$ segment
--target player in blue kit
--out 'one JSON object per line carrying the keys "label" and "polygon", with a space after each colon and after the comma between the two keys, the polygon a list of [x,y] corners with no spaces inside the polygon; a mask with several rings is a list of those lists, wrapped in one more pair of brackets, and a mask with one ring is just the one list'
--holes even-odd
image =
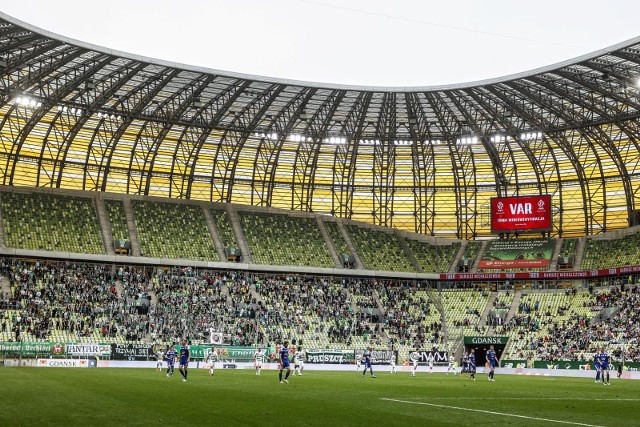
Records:
{"label": "player in blue kit", "polygon": [[164,356],[167,362],[167,372],[166,376],[168,377],[173,375],[174,373],[174,366],[177,355],[175,348],[172,345],[167,351]]}
{"label": "player in blue kit", "polygon": [[187,344],[186,338],[181,341],[180,353],[179,370],[183,377],[183,382],[187,382],[187,377],[188,371],[187,373],[188,364],[190,360],[190,348]]}
{"label": "player in blue kit", "polygon": [[280,351],[280,364],[279,377],[280,383],[284,383],[283,382],[282,374],[284,369],[288,370],[283,381],[288,384],[288,378],[291,372],[289,358],[289,342],[285,341]]}
{"label": "player in blue kit", "polygon": [[469,372],[468,368],[469,362],[469,357],[467,353],[468,352],[465,352],[462,359],[462,369],[461,373],[463,374],[467,374]]}
{"label": "player in blue kit", "polygon": [[[605,385],[610,385],[610,357],[608,353],[601,349],[600,354],[600,361],[601,371],[602,383]],[[606,374],[606,380],[604,379]]]}
{"label": "player in blue kit", "polygon": [[594,356],[594,367],[596,371],[596,378],[595,383],[600,383],[601,368],[600,359],[601,361],[600,355],[601,357],[600,353],[596,353]]}
{"label": "player in blue kit", "polygon": [[471,349],[470,353],[468,356],[468,371],[470,375],[470,379],[474,381],[475,381],[476,365],[475,354],[475,350]]}
{"label": "player in blue kit", "polygon": [[495,381],[494,376],[496,367],[498,362],[497,360],[497,356],[493,345],[491,345],[489,350],[486,354],[486,361],[489,368],[488,380],[491,381]]}
{"label": "player in blue kit", "polygon": [[365,378],[366,374],[367,368],[371,371],[370,372],[372,378],[376,378],[377,377],[373,374],[372,365],[372,348],[370,347],[364,351],[362,356],[363,360],[364,368],[362,376],[362,378]]}

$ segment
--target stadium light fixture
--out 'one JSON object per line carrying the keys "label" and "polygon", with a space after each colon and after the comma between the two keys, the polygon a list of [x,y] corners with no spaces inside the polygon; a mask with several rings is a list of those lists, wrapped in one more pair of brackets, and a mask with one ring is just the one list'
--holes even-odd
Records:
{"label": "stadium light fixture", "polygon": [[331,136],[324,139],[324,142],[328,144],[337,145],[342,145],[346,144],[347,140],[345,137],[335,136]]}
{"label": "stadium light fixture", "polygon": [[544,136],[542,132],[527,132],[525,133],[521,133],[520,138],[520,140],[525,141],[530,141],[538,139],[540,139]]}
{"label": "stadium light fixture", "polygon": [[43,106],[42,102],[27,96],[19,96],[14,99],[14,103],[17,105],[30,108],[38,108]]}
{"label": "stadium light fixture", "polygon": [[469,145],[476,144],[478,143],[478,139],[476,136],[470,135],[465,135],[458,138],[456,140],[456,144],[461,145]]}

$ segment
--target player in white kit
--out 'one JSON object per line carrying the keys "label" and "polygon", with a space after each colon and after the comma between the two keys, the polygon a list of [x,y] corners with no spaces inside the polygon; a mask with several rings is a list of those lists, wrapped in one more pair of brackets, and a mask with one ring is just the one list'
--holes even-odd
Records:
{"label": "player in white kit", "polygon": [[211,352],[208,355],[206,361],[209,365],[209,375],[213,377],[214,373],[215,363],[219,361],[219,357],[218,354],[215,349],[212,348]]}
{"label": "player in white kit", "polygon": [[412,360],[413,368],[411,374],[412,377],[415,377],[418,365],[418,356],[416,355],[415,357],[411,356],[410,357],[411,362]]}
{"label": "player in white kit", "polygon": [[256,375],[261,375],[261,371],[265,358],[265,352],[260,348],[258,348],[254,354],[254,366],[256,373]]}
{"label": "player in white kit", "polygon": [[456,375],[456,372],[454,364],[455,363],[455,359],[453,355],[450,355],[448,363],[447,374],[448,375],[451,370],[453,373],[453,375]]}
{"label": "player in white kit", "polygon": [[396,373],[396,363],[395,356],[392,351],[390,359],[391,370],[391,373],[394,374]]}
{"label": "player in white kit", "polygon": [[430,373],[433,373],[433,368],[435,359],[434,358],[433,354],[430,354],[428,358],[428,361]]}
{"label": "player in white kit", "polygon": [[356,370],[358,373],[361,366],[362,356],[358,354],[355,356],[356,366]]}
{"label": "player in white kit", "polygon": [[299,376],[301,376],[304,369],[304,365],[305,353],[301,346],[299,346],[295,354],[294,355],[294,370],[293,375],[295,376],[297,371]]}
{"label": "player in white kit", "polygon": [[164,360],[164,352],[161,350],[156,353],[157,363],[156,369],[159,373],[162,369],[162,365]]}

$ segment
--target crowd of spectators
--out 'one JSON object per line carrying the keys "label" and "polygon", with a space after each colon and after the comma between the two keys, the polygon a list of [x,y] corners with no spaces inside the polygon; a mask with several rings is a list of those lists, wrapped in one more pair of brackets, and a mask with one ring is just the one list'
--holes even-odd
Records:
{"label": "crowd of spectators", "polygon": [[[52,340],[61,336],[71,339],[118,341],[176,342],[183,337],[194,343],[209,342],[211,332],[222,333],[226,344],[243,345],[275,345],[287,339],[306,345],[347,346],[365,343],[381,346],[391,343],[418,348],[430,348],[444,343],[444,333],[440,314],[428,291],[415,284],[367,279],[341,279],[294,275],[283,276],[229,271],[225,272],[179,268],[167,269],[126,266],[119,267],[78,263],[16,262],[4,260],[0,268],[10,290],[3,293],[0,302],[0,324],[3,340]],[[496,335],[509,334],[514,342],[509,357],[551,361],[586,360],[602,346],[617,358],[624,356],[627,361],[640,361],[638,338],[640,334],[640,291],[637,285],[623,285],[576,295],[575,290],[567,290],[563,300],[552,305],[529,299],[520,302],[509,323],[495,325]],[[451,317],[449,328],[472,326],[481,314],[474,307]],[[507,310],[513,296],[505,294],[496,299],[493,310]]]}
{"label": "crowd of spectators", "polygon": [[299,343],[307,338],[316,342],[339,343],[347,343],[350,336],[354,316],[348,292],[339,284],[320,278],[307,278],[300,276],[290,276],[256,278],[256,291],[260,297],[257,310],[258,328],[263,332],[265,339],[269,342],[279,343],[286,339],[295,340]]}
{"label": "crowd of spectators", "polygon": [[3,301],[4,312],[1,321],[3,337],[15,340],[43,340],[63,336],[111,339],[126,337],[134,340],[143,338],[149,322],[145,315],[140,315],[136,306],[124,293],[119,293],[113,269],[102,265],[89,265],[69,263],[43,263],[37,262],[30,264],[19,262],[2,264],[2,274],[9,282],[11,293]]}
{"label": "crowd of spectators", "polygon": [[[528,359],[552,361],[569,361],[588,360],[601,349],[605,349],[620,361],[623,355],[626,361],[640,361],[637,338],[640,333],[640,313],[638,309],[640,302],[640,292],[637,286],[625,287],[614,287],[598,293],[592,291],[591,299],[583,303],[583,307],[589,309],[593,314],[602,313],[601,315],[593,316],[573,314],[566,320],[560,321],[556,320],[556,313],[552,313],[548,308],[521,303],[518,308],[518,312],[507,325],[497,330],[498,334],[516,330],[516,350],[510,357],[517,359]],[[563,315],[572,309],[570,303],[557,307],[557,315]]]}
{"label": "crowd of spectators", "polygon": [[190,268],[182,269],[175,268],[167,270],[157,270],[152,279],[153,287],[156,297],[156,304],[150,308],[151,330],[151,339],[155,342],[178,342],[182,337],[193,343],[210,341],[211,332],[222,333],[226,344],[243,345],[250,345],[256,340],[255,313],[245,301],[248,286],[242,273],[237,272],[217,273],[194,270]]}
{"label": "crowd of spectators", "polygon": [[378,290],[385,312],[384,322],[389,336],[396,343],[402,346],[409,346],[413,348],[432,348],[433,344],[441,343],[443,338],[440,314],[423,289],[407,284],[400,283],[395,286],[388,284],[381,286]]}

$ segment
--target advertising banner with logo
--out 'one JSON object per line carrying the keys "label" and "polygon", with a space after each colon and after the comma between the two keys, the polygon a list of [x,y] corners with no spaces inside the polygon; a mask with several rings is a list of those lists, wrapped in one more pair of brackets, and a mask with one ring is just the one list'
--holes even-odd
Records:
{"label": "advertising banner with logo", "polygon": [[0,342],[0,353],[9,354],[14,354],[18,355],[21,354],[25,356],[32,355],[50,355],[52,351],[51,346],[53,345],[49,342]]}
{"label": "advertising banner with logo", "polygon": [[66,344],[65,353],[69,355],[76,356],[87,357],[91,356],[108,357],[111,355],[111,345],[107,343],[85,343],[81,344],[77,343],[69,343],[71,344]]}
{"label": "advertising banner with logo", "polygon": [[322,349],[310,349],[306,350],[307,362],[313,364],[354,364],[354,352],[350,350]]}
{"label": "advertising banner with logo", "polygon": [[143,344],[129,343],[127,344],[111,344],[111,358],[115,360],[145,361],[155,359],[155,355],[153,350],[153,346],[149,344]]}
{"label": "advertising banner with logo", "polygon": [[478,267],[484,269],[536,268],[547,268],[550,264],[556,242],[555,239],[506,239],[504,240],[496,240],[490,241],[482,257]]}
{"label": "advertising banner with logo", "polygon": [[540,195],[536,196],[491,198],[491,233],[532,232],[552,231],[552,220],[551,199],[551,195]]}
{"label": "advertising banner with logo", "polygon": [[503,336],[464,336],[464,344],[467,345],[481,345],[485,344],[489,345],[493,344],[494,345],[506,345],[509,337]]}
{"label": "advertising banner with logo", "polygon": [[[216,351],[220,360],[252,361],[254,355],[258,348],[256,347],[221,346],[217,345],[196,345],[191,347],[190,345],[191,359],[206,359],[213,349]],[[270,356],[270,348],[264,348],[265,355]],[[176,344],[175,348],[179,353],[180,346]]]}
{"label": "advertising banner with logo", "polygon": [[[542,369],[563,369],[586,370],[596,370],[593,361],[534,361],[533,368]],[[640,370],[640,362],[625,362],[625,370],[632,371],[636,371]],[[618,362],[613,362],[611,366],[611,371],[617,370]]]}
{"label": "advertising banner with logo", "polygon": [[[385,350],[379,350],[373,349],[371,359],[372,357],[372,364],[379,365],[389,365],[392,359],[397,362],[397,351]],[[362,354],[364,353],[364,349],[355,350],[355,357],[362,358]]]}
{"label": "advertising banner with logo", "polygon": [[[38,359],[36,366],[39,367],[46,367],[79,368],[86,368],[90,367],[90,361],[85,359]],[[95,360],[94,363],[91,367],[95,367]]]}
{"label": "advertising banner with logo", "polygon": [[417,360],[419,364],[426,364],[430,359],[432,355],[435,364],[439,364],[448,363],[448,352],[444,351],[436,351],[418,350],[410,351],[409,355],[409,359],[412,363],[415,360]]}
{"label": "advertising banner with logo", "polygon": [[501,360],[500,362],[500,366],[506,368],[522,369],[527,367],[527,361],[525,360]]}

